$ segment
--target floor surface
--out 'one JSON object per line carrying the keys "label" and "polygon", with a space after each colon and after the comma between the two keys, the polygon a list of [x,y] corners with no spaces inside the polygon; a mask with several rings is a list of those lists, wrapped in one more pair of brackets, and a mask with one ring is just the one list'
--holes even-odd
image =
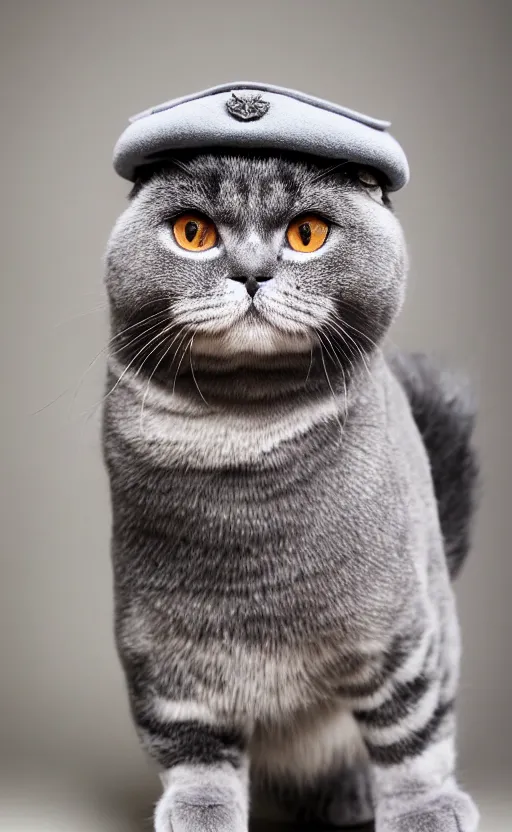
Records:
{"label": "floor surface", "polygon": [[[0,832],[151,832],[152,799],[148,796],[138,798],[117,796],[109,800],[104,797],[100,800],[97,792],[89,786],[88,793],[69,783],[65,785],[63,779],[53,776],[28,777],[24,782],[18,775],[15,780],[6,775],[0,784]],[[480,832],[512,832],[512,774],[510,778],[502,777],[500,784],[484,785],[477,776],[465,781],[480,808],[482,819]],[[278,827],[272,827],[273,832],[277,832]]]}

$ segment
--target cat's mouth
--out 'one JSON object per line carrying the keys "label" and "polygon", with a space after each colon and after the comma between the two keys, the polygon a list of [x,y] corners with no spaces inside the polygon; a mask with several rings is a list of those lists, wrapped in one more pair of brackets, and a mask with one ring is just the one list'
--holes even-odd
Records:
{"label": "cat's mouth", "polygon": [[252,302],[245,312],[243,318],[248,320],[261,321],[263,317],[260,311],[255,306],[254,302]]}

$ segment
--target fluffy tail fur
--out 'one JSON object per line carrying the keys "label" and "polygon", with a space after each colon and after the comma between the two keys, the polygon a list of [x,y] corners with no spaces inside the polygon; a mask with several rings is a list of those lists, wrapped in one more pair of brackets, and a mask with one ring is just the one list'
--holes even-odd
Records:
{"label": "fluffy tail fur", "polygon": [[439,368],[426,355],[398,353],[390,357],[390,365],[405,390],[410,403],[413,415],[426,447],[430,461],[449,571],[452,578],[457,576],[466,558],[470,545],[472,519],[476,506],[479,475],[478,461],[472,443],[472,437],[476,413],[475,403],[467,382],[456,374]]}

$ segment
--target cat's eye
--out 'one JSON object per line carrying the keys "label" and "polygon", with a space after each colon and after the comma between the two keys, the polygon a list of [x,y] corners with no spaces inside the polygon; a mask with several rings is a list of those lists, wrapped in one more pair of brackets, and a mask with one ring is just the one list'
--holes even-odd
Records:
{"label": "cat's eye", "polygon": [[364,185],[369,188],[379,188],[379,183],[377,179],[373,173],[367,169],[362,168],[358,170],[357,175],[358,180]]}
{"label": "cat's eye", "polygon": [[327,222],[317,215],[312,214],[299,217],[293,220],[289,225],[286,234],[288,243],[293,250],[306,253],[316,251],[325,243],[329,230]]}
{"label": "cat's eye", "polygon": [[206,217],[195,213],[187,213],[180,216],[173,222],[172,227],[175,239],[179,246],[185,250],[202,252],[212,248],[216,245],[218,237],[217,230],[214,223]]}

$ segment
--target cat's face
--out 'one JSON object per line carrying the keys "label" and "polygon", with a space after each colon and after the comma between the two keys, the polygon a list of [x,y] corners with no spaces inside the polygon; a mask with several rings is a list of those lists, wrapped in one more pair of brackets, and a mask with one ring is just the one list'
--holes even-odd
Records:
{"label": "cat's face", "polygon": [[332,169],[321,163],[255,155],[200,154],[155,175],[138,189],[113,230],[108,246],[106,281],[111,304],[114,335],[126,331],[119,339],[126,358],[143,373],[165,366],[182,349],[193,347],[194,364],[213,360],[229,367],[309,356],[322,342],[322,333],[353,360],[380,341],[401,306],[407,261],[402,231],[380,186],[369,172],[342,164]]}

